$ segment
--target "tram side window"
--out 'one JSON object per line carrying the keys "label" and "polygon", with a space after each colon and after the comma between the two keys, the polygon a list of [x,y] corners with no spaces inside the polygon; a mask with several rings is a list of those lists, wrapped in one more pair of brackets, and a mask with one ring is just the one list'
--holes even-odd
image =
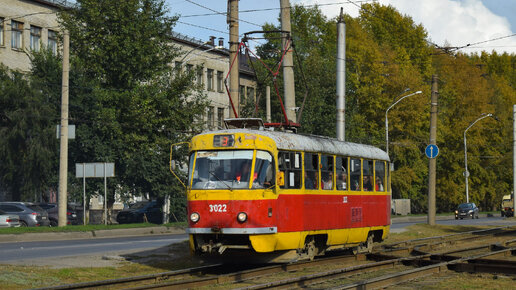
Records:
{"label": "tram side window", "polygon": [[306,153],[304,154],[305,176],[304,182],[305,184],[305,189],[318,189],[319,187],[318,176],[318,154]]}
{"label": "tram side window", "polygon": [[374,182],[373,179],[373,171],[374,169],[372,160],[364,160],[363,163],[363,190],[366,191],[372,191]]}
{"label": "tram side window", "polygon": [[384,192],[385,190],[384,183],[385,185],[385,162],[381,161],[375,161],[375,190],[380,192]]}
{"label": "tram side window", "polygon": [[337,156],[336,159],[336,184],[337,190],[347,190],[348,170],[348,158],[346,157],[341,157]]}
{"label": "tram side window", "polygon": [[296,152],[282,151],[278,153],[279,170],[284,172],[284,185],[279,187],[284,188],[287,188],[297,189],[301,188],[301,169],[302,171],[301,162],[301,152]]}
{"label": "tram side window", "polygon": [[274,170],[274,165],[272,156],[269,152],[257,150],[256,154],[256,158],[255,163],[254,174],[256,177],[252,185],[252,189],[261,188],[269,188],[275,185]]}
{"label": "tram side window", "polygon": [[361,173],[361,160],[359,159],[351,159],[350,162],[350,187],[352,191],[360,191],[361,187],[361,181],[360,183]]}
{"label": "tram side window", "polygon": [[334,157],[329,155],[321,155],[321,174],[322,182],[323,189],[327,190],[331,190],[334,188],[333,169]]}

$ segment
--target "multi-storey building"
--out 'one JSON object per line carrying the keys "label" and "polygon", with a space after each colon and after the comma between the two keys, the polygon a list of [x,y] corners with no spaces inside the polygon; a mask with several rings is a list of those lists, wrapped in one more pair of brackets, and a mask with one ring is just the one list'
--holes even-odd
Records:
{"label": "multi-storey building", "polygon": [[[225,85],[225,81],[228,74],[230,61],[229,56],[229,50],[224,47],[224,41],[221,37],[215,44],[215,37],[211,37],[209,41],[205,42],[177,33],[172,33],[172,42],[184,53],[175,60],[174,68],[188,71],[195,70],[197,84],[202,85],[210,103],[206,115],[207,129],[215,129],[224,128],[223,120],[229,117],[232,109],[226,89]],[[256,98],[256,89],[257,85],[255,73],[250,67],[245,55],[240,55],[239,62],[239,91],[240,101],[235,100],[233,104],[238,113],[241,107],[248,101],[254,101]],[[227,82],[229,86],[229,78]]]}
{"label": "multi-storey building", "polygon": [[48,47],[56,53],[58,48],[57,37],[59,30],[57,19],[57,13],[61,7],[70,4],[68,1],[48,0],[2,0],[0,3],[0,62],[11,69],[23,72],[30,72],[30,51],[38,51],[44,46]]}

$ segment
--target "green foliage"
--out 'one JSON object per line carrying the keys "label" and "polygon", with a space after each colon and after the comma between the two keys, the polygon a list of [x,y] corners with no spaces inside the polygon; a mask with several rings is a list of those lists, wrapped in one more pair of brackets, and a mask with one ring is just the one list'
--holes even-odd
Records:
{"label": "green foliage", "polygon": [[52,164],[56,158],[55,147],[56,143],[55,134],[55,116],[50,96],[43,91],[31,86],[29,82],[20,73],[8,71],[4,66],[0,66],[0,124],[0,161],[0,183],[6,191],[10,192],[13,200],[22,200],[36,197],[48,187],[52,172]]}
{"label": "green foliage", "polygon": [[[410,17],[402,15],[392,7],[375,3],[362,5],[360,16],[356,19],[345,15],[346,31],[346,141],[365,143],[385,148],[384,122],[386,109],[401,97],[421,89],[422,93],[403,100],[388,112],[390,156],[395,168],[392,177],[393,198],[411,198],[413,212],[426,212],[428,188],[428,160],[423,151],[428,143],[430,114],[431,76],[436,73],[439,78],[439,106],[437,143],[441,152],[437,160],[437,211],[451,211],[460,203],[465,201],[463,131],[482,113],[492,113],[499,117],[500,123],[490,118],[477,124],[468,133],[468,165],[471,176],[469,180],[470,198],[484,210],[490,210],[497,207],[502,196],[511,189],[511,138],[512,128],[511,105],[516,102],[515,87],[516,77],[515,68],[516,56],[507,54],[447,55],[431,47],[426,40],[428,34],[421,25],[416,25]],[[336,19],[326,19],[317,7],[309,8],[294,6],[292,10],[292,35],[296,52],[300,61],[295,63],[296,89],[296,104],[303,107],[301,132],[320,135],[335,136]],[[268,42],[258,48],[259,56],[271,67],[278,62],[281,45],[277,35],[266,35]],[[272,86],[271,78],[264,69],[257,69],[262,92],[266,84]],[[272,121],[280,121],[283,117],[277,109]],[[262,28],[271,30],[280,28],[267,24]],[[272,97],[273,108],[279,108],[279,103]],[[277,83],[282,87],[281,71]],[[306,102],[302,105],[307,91]]]}
{"label": "green foliage", "polygon": [[77,56],[90,77],[97,79],[105,86],[113,88],[126,89],[151,78],[157,73],[166,71],[173,58],[177,55],[177,51],[170,48],[169,36],[176,19],[167,15],[163,0],[141,0],[113,1],[77,0],[77,9],[65,10],[60,15],[61,22],[70,33],[72,54]]}

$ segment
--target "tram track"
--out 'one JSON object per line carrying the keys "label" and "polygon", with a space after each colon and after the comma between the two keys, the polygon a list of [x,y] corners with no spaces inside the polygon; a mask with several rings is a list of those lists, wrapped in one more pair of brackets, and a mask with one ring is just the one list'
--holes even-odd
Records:
{"label": "tram track", "polygon": [[[516,239],[510,237],[516,236],[516,228],[505,227],[422,239],[418,239],[375,247],[373,253],[330,257],[326,257],[312,261],[252,268],[238,271],[219,264],[203,267],[125,278],[64,285],[43,289],[178,289],[210,287],[249,289],[307,287],[321,283],[325,284],[314,288],[335,287],[339,289],[388,287],[387,286],[445,271],[516,274],[516,260],[504,260],[506,256],[514,257],[516,253]],[[380,273],[369,278],[369,273]]]}

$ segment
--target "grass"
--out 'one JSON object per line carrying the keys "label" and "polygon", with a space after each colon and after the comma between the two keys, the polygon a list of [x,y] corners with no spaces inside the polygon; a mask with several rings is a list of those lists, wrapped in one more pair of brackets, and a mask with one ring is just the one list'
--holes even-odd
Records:
{"label": "grass", "polygon": [[101,230],[122,229],[163,226],[166,227],[174,227],[185,228],[187,225],[186,221],[181,223],[171,223],[160,225],[149,223],[126,224],[106,225],[71,225],[63,227],[29,227],[7,228],[0,228],[0,234],[12,234],[35,233],[62,232],[85,232]]}

